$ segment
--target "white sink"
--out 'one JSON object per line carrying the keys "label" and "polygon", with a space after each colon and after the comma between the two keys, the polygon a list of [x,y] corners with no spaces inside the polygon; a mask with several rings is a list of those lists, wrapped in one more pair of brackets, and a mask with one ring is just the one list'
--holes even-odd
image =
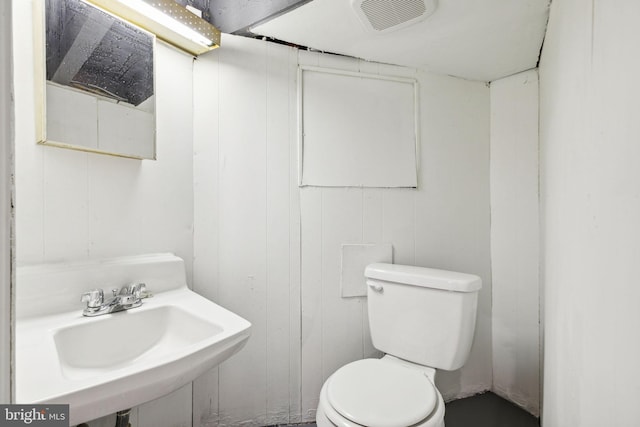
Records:
{"label": "white sink", "polygon": [[[161,306],[143,310],[124,311],[110,316],[102,316],[68,326],[55,331],[53,337],[64,377],[81,379],[99,375],[106,372],[125,368],[132,363],[150,363],[154,360],[170,354],[179,354],[190,347],[217,337],[223,330],[218,324],[195,316],[176,306]],[[116,337],[117,344],[111,339],[106,337]]]}
{"label": "white sink", "polygon": [[[18,312],[16,332],[16,387],[17,403],[70,403],[70,424],[74,425],[138,405],[165,395],[183,386],[240,350],[250,336],[250,323],[236,315],[188,289],[184,277],[177,283],[176,277],[184,274],[184,265],[180,259],[171,255],[155,255],[143,257],[120,259],[106,264],[109,268],[125,270],[120,274],[130,278],[132,267],[136,272],[135,278],[144,280],[154,297],[146,299],[140,308],[94,317],[82,317],[82,304],[73,302],[74,309],[69,311],[70,301],[60,305],[61,310],[53,310],[47,301],[67,301],[61,294],[72,294],[77,302],[81,292],[76,292],[74,282],[82,283],[81,276],[87,273],[87,264],[68,265],[67,269],[49,266],[28,267],[18,271]],[[68,286],[44,298],[36,298],[42,289],[38,281],[45,278],[50,281],[65,280]],[[141,271],[147,268],[159,268],[159,272],[146,274]],[[105,262],[91,264],[99,270],[105,268]],[[94,272],[88,276],[104,277],[103,271]],[[121,280],[106,274],[106,282]]]}

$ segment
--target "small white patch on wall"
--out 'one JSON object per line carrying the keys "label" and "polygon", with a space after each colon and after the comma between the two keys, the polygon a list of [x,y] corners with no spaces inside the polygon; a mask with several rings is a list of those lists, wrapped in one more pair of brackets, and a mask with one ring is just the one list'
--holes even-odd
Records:
{"label": "small white patch on wall", "polygon": [[374,75],[316,67],[302,66],[299,70],[298,79],[300,147],[299,151],[300,171],[300,186],[351,187],[417,187],[416,142],[418,135],[417,115],[418,85],[415,79]]}
{"label": "small white patch on wall", "polygon": [[391,244],[342,244],[341,271],[341,295],[343,298],[350,297],[367,297],[366,280],[364,274],[364,270],[368,264],[380,262],[385,263],[392,263],[393,257],[393,248]]}

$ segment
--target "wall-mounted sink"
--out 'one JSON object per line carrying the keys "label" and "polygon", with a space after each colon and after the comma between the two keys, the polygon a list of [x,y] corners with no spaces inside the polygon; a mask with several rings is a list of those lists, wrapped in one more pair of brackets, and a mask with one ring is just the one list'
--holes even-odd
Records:
{"label": "wall-mounted sink", "polygon": [[144,310],[133,310],[99,318],[84,319],[55,331],[53,337],[63,375],[68,378],[88,378],[111,370],[124,369],[132,363],[150,363],[169,354],[179,353],[208,340],[214,340],[224,331],[217,323],[196,316],[175,305],[155,306],[150,303],[151,308]]}
{"label": "wall-mounted sink", "polygon": [[[124,258],[93,263],[23,267],[18,269],[18,283],[16,343],[16,394],[18,403],[70,403],[70,425],[78,424],[161,397],[181,387],[237,352],[245,345],[250,333],[250,322],[187,289],[183,261],[171,254]],[[142,306],[131,310],[94,317],[82,317],[82,305],[76,302],[83,291],[100,284],[91,281],[100,276],[106,289],[113,284],[123,285],[130,281],[143,281],[155,295],[145,300]]]}

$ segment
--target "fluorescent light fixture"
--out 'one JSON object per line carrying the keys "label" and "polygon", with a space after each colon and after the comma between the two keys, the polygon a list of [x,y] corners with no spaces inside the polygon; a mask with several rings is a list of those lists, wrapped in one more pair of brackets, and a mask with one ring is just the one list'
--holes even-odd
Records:
{"label": "fluorescent light fixture", "polygon": [[160,39],[196,56],[200,54],[219,47],[220,41],[220,31],[208,22],[191,12],[181,5],[172,0],[82,0],[99,7],[142,28],[155,34]]}

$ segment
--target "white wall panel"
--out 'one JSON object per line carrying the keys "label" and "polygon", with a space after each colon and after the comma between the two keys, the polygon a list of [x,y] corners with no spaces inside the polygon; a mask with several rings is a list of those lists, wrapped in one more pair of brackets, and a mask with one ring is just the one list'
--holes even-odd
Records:
{"label": "white wall panel", "polygon": [[[362,192],[362,209],[363,213],[362,236],[363,243],[384,242],[383,235],[383,214],[382,203],[384,190],[376,189],[364,189]],[[373,347],[370,331],[368,317],[368,307],[364,303],[362,307],[363,339],[363,357],[380,357],[381,353]],[[393,245],[391,245],[391,257],[393,261]]]}
{"label": "white wall panel", "polygon": [[366,279],[363,273],[367,265],[374,263],[392,263],[392,256],[393,248],[391,244],[342,244],[341,251],[341,266],[340,270],[341,274],[340,278],[341,294],[342,297],[367,297],[367,290]]}
{"label": "white wall panel", "polygon": [[[266,87],[266,175],[265,179],[266,201],[266,251],[267,273],[266,277],[267,335],[266,355],[267,417],[268,424],[289,424],[291,410],[290,387],[290,364],[299,364],[298,360],[293,360],[290,347],[291,265],[291,230],[290,191],[289,184],[291,169],[289,165],[291,147],[289,145],[290,128],[289,89],[295,82],[295,70],[292,66],[293,49],[284,49],[270,42],[266,47],[267,66]],[[297,396],[293,406],[297,406]]]}
{"label": "white wall panel", "polygon": [[192,414],[191,399],[192,389],[191,384],[188,384],[168,395],[150,402],[141,405],[133,411],[138,413],[136,417],[137,424],[131,423],[133,427],[192,427]]}
{"label": "white wall panel", "polygon": [[[205,110],[219,125],[216,132],[211,132],[210,120],[196,123],[196,286],[199,291],[253,322],[252,336],[246,348],[239,354],[220,366],[216,384],[213,373],[208,381],[198,380],[194,408],[194,419],[202,425],[236,425],[241,421],[253,425],[264,425],[294,421],[299,418],[299,316],[291,316],[290,309],[299,312],[299,221],[290,219],[297,209],[297,193],[291,193],[291,169],[295,139],[289,121],[291,98],[295,83],[295,51],[289,48],[230,37],[225,43],[225,49],[203,58],[196,65],[196,78],[206,79],[196,100],[197,110]],[[213,85],[208,81],[214,66],[220,83]],[[199,223],[208,231],[202,236],[198,231]],[[215,209],[213,219],[206,211],[211,208]],[[208,249],[209,245],[218,246],[215,250]]]}
{"label": "white wall panel", "polygon": [[12,41],[11,2],[0,2],[0,255],[0,349],[0,402],[5,403],[11,402],[11,355],[12,326],[11,319],[13,311],[11,286],[14,257],[12,234],[13,226],[13,211],[11,204],[13,189],[13,131],[14,127],[13,116],[13,84],[12,80],[13,68],[12,50],[11,45]]}
{"label": "white wall panel", "polygon": [[[36,264],[44,262],[44,183],[44,156],[42,147],[36,145],[35,117],[34,72],[35,67],[33,51],[32,11],[30,2],[12,2],[14,63],[15,109],[16,202],[20,211],[15,213],[21,217],[16,219],[16,249],[18,262]],[[20,165],[21,158],[24,158],[25,167]]]}
{"label": "white wall panel", "polygon": [[301,365],[302,373],[301,386],[302,420],[307,421],[314,420],[319,396],[317,391],[321,388],[323,381],[323,309],[324,300],[322,282],[323,278],[322,269],[322,246],[314,243],[322,240],[323,188],[308,187],[300,190],[300,216],[305,219],[301,223],[301,286],[301,316]]}
{"label": "white wall panel", "polygon": [[[303,296],[302,305],[303,314],[302,321],[303,334],[302,347],[302,397],[303,421],[314,421],[319,398],[319,391],[326,378],[342,365],[360,358],[363,346],[362,329],[362,306],[359,298],[343,299],[340,295],[340,253],[342,243],[360,243],[362,238],[362,188],[325,188],[315,189],[306,187],[301,189],[301,221],[303,229],[301,255],[303,261],[301,287]],[[300,51],[298,59],[299,64],[357,71],[358,61],[348,58]],[[307,193],[312,195],[309,199]]]}
{"label": "white wall panel", "polygon": [[[162,44],[157,45],[158,161],[140,161],[36,145],[33,86],[34,57],[33,52],[31,1],[13,1],[15,65],[16,115],[16,194],[17,261],[20,265],[157,252],[172,252],[185,259],[190,283],[191,279],[193,246],[193,212],[192,57]],[[153,416],[145,421],[142,414],[137,422],[147,425],[159,425],[157,420],[171,420],[170,425],[190,426],[191,413],[176,408],[191,408],[191,385],[186,392],[176,393],[153,406]]]}
{"label": "white wall panel", "polygon": [[[243,351],[219,367],[218,373],[213,372],[197,381],[194,393],[194,425],[264,425],[299,421],[301,417],[300,382],[300,205],[296,179],[295,123],[291,116],[295,102],[295,87],[297,64],[296,49],[229,36],[225,36],[225,49],[201,58],[195,66],[196,82],[203,82],[196,92],[196,109],[203,120],[195,123],[195,196],[196,234],[195,288],[202,293],[253,322],[252,337]],[[211,122],[219,124],[211,133]],[[212,75],[217,76],[218,82],[211,83]]]}
{"label": "white wall panel", "polygon": [[266,138],[266,44],[251,44],[240,50],[237,43],[227,42],[225,49],[219,52],[221,64],[219,94],[221,103],[219,138],[220,161],[219,202],[220,223],[219,234],[219,280],[218,303],[249,320],[252,324],[251,337],[244,350],[220,366],[220,378],[219,411],[221,425],[231,425],[243,419],[251,420],[254,425],[266,424],[266,353],[267,337],[266,276],[267,272],[266,253]]}
{"label": "white wall panel", "polygon": [[[323,381],[344,364],[362,358],[363,339],[362,320],[362,306],[365,299],[357,298],[342,298],[340,284],[341,249],[343,243],[360,243],[362,239],[362,214],[361,189],[341,188],[323,188],[322,223],[322,239],[313,243],[320,244],[322,261],[322,358],[322,377]],[[303,291],[307,285],[303,282]],[[302,217],[303,224],[306,219]]]}
{"label": "white wall panel", "polygon": [[288,103],[289,107],[289,195],[289,215],[290,279],[289,321],[290,327],[289,332],[290,366],[289,373],[290,423],[297,423],[302,421],[303,417],[302,390],[302,348],[303,334],[302,327],[303,323],[302,292],[301,284],[302,280],[302,252],[301,195],[298,190],[297,170],[298,158],[298,152],[296,143],[298,134],[297,126],[292,125],[293,117],[291,113],[292,106],[296,105],[297,95],[294,89],[296,82],[298,59],[298,50],[289,48],[289,71],[288,78],[290,82]]}
{"label": "white wall panel", "polygon": [[[219,104],[217,95],[219,80],[218,55],[209,55],[206,60],[199,61],[193,66],[194,80],[194,208],[194,247],[193,290],[213,301],[217,301],[218,289],[219,195],[219,167],[218,133],[219,127]],[[193,397],[193,426],[213,426],[218,424],[218,366],[194,380]]]}
{"label": "white wall panel", "polygon": [[[88,200],[89,196],[88,175],[88,159],[86,153],[68,150],[48,150],[43,152],[44,161],[43,166],[43,185],[44,189],[42,202],[44,211],[43,222],[44,239],[42,249],[47,262],[53,262],[83,259],[89,257],[89,229]],[[25,173],[18,168],[17,173]],[[19,252],[17,261],[21,261]],[[18,216],[21,208],[17,207]],[[18,186],[19,194],[26,195],[20,191]]]}
{"label": "white wall panel", "polygon": [[636,53],[640,30],[636,21],[640,13],[640,3],[634,1],[592,2],[560,0],[552,2],[548,31],[540,62],[540,141],[544,307],[544,389],[542,423],[547,427],[574,426],[592,427],[606,425],[637,426],[640,376],[640,345],[637,338],[640,327],[640,288],[637,284],[637,269],[640,252],[640,170],[637,166],[640,155],[640,103],[640,87],[637,76],[640,60]]}
{"label": "white wall panel", "polygon": [[[461,370],[452,372],[440,372],[435,379],[445,399],[463,397],[491,388],[491,299],[489,179],[489,91],[486,85],[419,72],[421,87],[421,114],[423,122],[422,143],[420,147],[420,170],[419,183],[421,190],[415,193],[414,208],[415,234],[415,264],[475,274],[483,279],[483,287],[479,295],[478,312],[474,342],[469,359]],[[407,248],[406,258],[411,256]]]}
{"label": "white wall panel", "polygon": [[416,187],[416,140],[418,131],[416,106],[417,84],[416,80],[324,68],[301,66],[298,77],[299,105],[300,149],[302,153],[301,185],[369,187]]}
{"label": "white wall panel", "polygon": [[493,391],[523,407],[539,417],[540,373],[539,269],[538,152],[538,71],[532,70],[491,83],[491,243],[493,286],[492,324],[493,354]]}
{"label": "white wall panel", "polygon": [[393,249],[394,263],[398,264],[415,265],[416,261],[415,255],[416,239],[417,239],[416,232],[415,206],[414,208],[416,190],[402,189],[393,190],[381,190],[382,198],[382,242],[389,242],[393,244]]}

